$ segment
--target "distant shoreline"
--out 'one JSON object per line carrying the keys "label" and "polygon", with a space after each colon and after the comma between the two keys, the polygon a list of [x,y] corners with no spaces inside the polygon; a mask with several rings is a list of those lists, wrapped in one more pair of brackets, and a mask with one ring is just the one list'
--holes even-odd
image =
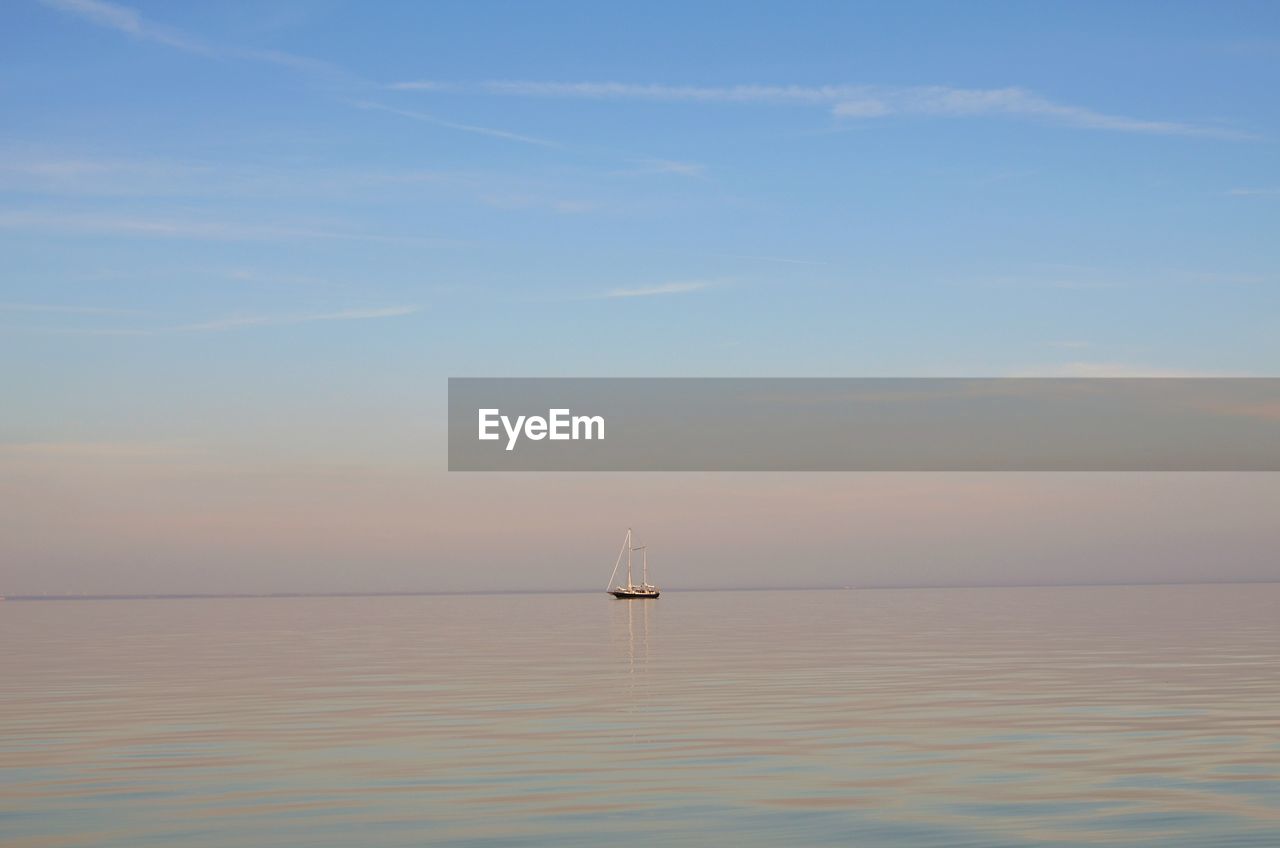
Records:
{"label": "distant shoreline", "polygon": [[[0,596],[5,601],[112,601],[135,600],[199,600],[343,598],[490,596],[585,594],[603,594],[603,589],[561,589],[433,591],[240,593],[206,593],[11,595]],[[1238,579],[1234,580],[1194,581],[1098,582],[1022,584],[1003,583],[981,584],[823,586],[695,587],[674,587],[666,591],[680,593],[786,591],[870,591],[959,589],[970,590],[1015,588],[1034,589],[1233,585],[1280,585],[1280,580],[1264,579]]]}

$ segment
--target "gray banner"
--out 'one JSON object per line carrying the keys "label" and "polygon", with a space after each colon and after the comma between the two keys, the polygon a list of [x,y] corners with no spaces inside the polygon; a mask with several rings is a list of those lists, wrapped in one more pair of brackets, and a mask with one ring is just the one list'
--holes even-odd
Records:
{"label": "gray banner", "polygon": [[878,379],[450,378],[449,383],[449,469],[453,471],[1280,471],[1280,378],[1108,379]]}

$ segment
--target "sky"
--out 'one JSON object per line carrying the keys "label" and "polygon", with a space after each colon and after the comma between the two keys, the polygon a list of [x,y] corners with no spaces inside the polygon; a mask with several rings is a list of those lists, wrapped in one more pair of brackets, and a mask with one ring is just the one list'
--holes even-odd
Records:
{"label": "sky", "polygon": [[15,0],[0,16],[0,593],[586,588],[602,583],[628,523],[652,543],[656,577],[670,558],[669,585],[846,585],[1280,578],[1273,521],[1280,489],[1273,475],[452,475],[443,470],[447,376],[1277,376],[1280,362],[1280,11],[1273,3],[975,3],[601,4],[265,2],[115,4],[93,0]]}

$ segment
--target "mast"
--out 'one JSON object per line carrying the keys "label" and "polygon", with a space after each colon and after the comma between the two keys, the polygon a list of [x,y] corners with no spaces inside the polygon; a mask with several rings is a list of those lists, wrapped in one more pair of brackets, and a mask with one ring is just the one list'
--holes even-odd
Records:
{"label": "mast", "polygon": [[633,584],[632,579],[632,529],[628,528],[626,541],[627,553],[627,587],[631,588]]}
{"label": "mast", "polygon": [[642,583],[647,588],[649,584],[647,578],[647,546],[641,546],[642,553]]}

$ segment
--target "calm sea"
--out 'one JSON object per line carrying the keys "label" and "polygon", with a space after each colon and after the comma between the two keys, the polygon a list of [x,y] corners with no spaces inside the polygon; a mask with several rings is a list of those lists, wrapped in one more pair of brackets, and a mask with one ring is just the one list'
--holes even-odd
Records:
{"label": "calm sea", "polygon": [[616,601],[602,594],[0,603],[0,842],[7,846],[358,846],[833,845],[982,846],[1054,844],[1280,846],[1280,585],[1086,588],[669,593],[657,601]]}

